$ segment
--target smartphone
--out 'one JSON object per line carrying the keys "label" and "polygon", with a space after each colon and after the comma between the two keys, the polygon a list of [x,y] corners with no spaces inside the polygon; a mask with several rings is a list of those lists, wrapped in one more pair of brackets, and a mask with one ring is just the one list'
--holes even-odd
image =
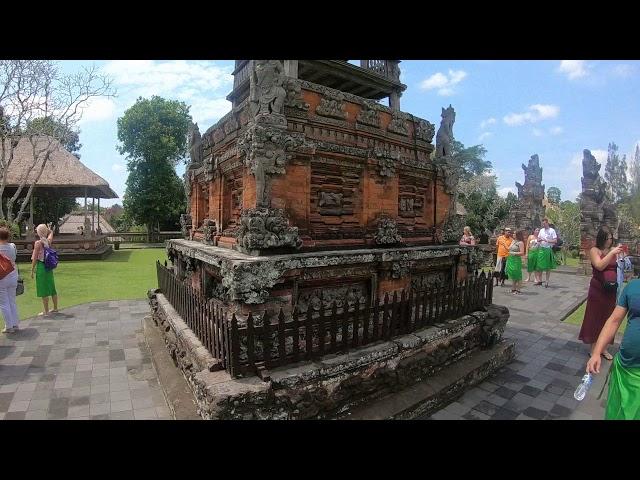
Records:
{"label": "smartphone", "polygon": [[628,245],[621,245],[622,251],[626,254],[624,255],[628,255],[629,254],[629,250]]}

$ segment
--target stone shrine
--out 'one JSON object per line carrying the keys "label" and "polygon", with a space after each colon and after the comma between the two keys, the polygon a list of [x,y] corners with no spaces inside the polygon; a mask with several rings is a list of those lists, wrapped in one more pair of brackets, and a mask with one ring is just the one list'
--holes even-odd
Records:
{"label": "stone shrine", "polygon": [[618,238],[618,219],[615,207],[608,199],[606,195],[607,185],[599,174],[601,166],[589,150],[585,149],[583,153],[582,168],[583,166],[582,189],[580,204],[581,217],[580,222],[580,264],[578,268],[578,274],[591,275],[592,269],[588,252],[595,244],[598,229],[602,226],[607,226],[613,234],[614,238]]}
{"label": "stone shrine", "polygon": [[[397,60],[362,60],[359,67],[342,60],[236,60],[230,112],[201,135],[196,124],[190,132],[190,161],[184,177],[191,210],[181,218],[184,239],[167,241],[171,273],[159,273],[161,290],[150,295],[156,321],[167,333],[167,343],[191,384],[205,418],[331,418],[390,392],[398,373],[387,379],[381,372],[412,367],[392,390],[417,381],[450,364],[482,348],[499,348],[470,378],[476,380],[510,359],[514,352],[500,340],[509,312],[493,308],[489,314],[483,309],[492,296],[485,280],[473,275],[481,263],[479,249],[457,245],[463,226],[455,227],[455,205],[460,168],[451,158],[455,112],[451,105],[443,111],[434,149],[435,124],[400,110],[400,98],[404,89]],[[445,309],[457,328],[430,327],[426,340],[395,343],[391,331],[418,335],[419,315],[439,324],[425,303],[415,301],[439,290],[450,306]],[[377,335],[378,313],[390,298],[413,318],[397,331],[380,320],[389,343],[365,344]],[[206,303],[205,313],[166,301],[186,293]],[[346,352],[346,337],[352,335],[354,350],[334,358],[334,367],[318,368],[328,350]],[[177,313],[195,311],[197,322],[212,311],[208,325],[188,328]],[[301,413],[292,397],[313,392],[313,407]],[[280,365],[297,361],[299,345],[314,362],[296,363],[297,375]],[[359,382],[368,377],[367,389],[336,395],[350,382]],[[467,303],[456,305],[466,279],[470,288],[481,288],[476,299],[468,289]],[[467,383],[463,382],[422,409],[435,407]],[[230,406],[239,398],[251,398],[245,409]],[[218,334],[224,339],[207,349],[204,345]],[[427,361],[423,355],[439,346],[443,348]],[[472,313],[475,304],[481,312],[457,318],[455,312]],[[307,329],[298,330],[298,317],[307,319]],[[265,341],[254,350],[253,341],[260,335]],[[265,353],[271,346],[278,350],[273,357]],[[218,357],[235,354],[233,362]],[[214,385],[223,382],[225,394]],[[389,107],[379,102],[388,97]],[[374,325],[369,335],[369,318]]]}
{"label": "stone shrine", "polygon": [[526,229],[529,234],[536,228],[540,228],[542,224],[542,220],[545,216],[545,209],[543,202],[545,191],[545,187],[542,183],[542,169],[539,165],[539,158],[537,154],[533,154],[529,160],[528,165],[521,164],[525,175],[524,186],[517,181],[515,184],[518,190],[518,201],[511,210],[505,226],[518,230]]}

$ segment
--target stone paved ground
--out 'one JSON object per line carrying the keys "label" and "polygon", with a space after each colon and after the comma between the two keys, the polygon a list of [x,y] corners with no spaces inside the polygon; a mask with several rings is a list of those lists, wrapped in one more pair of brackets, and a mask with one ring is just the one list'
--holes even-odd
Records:
{"label": "stone paved ground", "polygon": [[158,382],[142,332],[142,318],[150,311],[146,300],[129,300],[92,303],[68,308],[49,318],[37,318],[21,322],[21,329],[18,333],[0,336],[0,419],[170,419],[171,415]]}
{"label": "stone paved ground", "polygon": [[[482,383],[466,392],[461,398],[426,419],[603,419],[606,390],[601,400],[597,400],[611,362],[603,360],[603,366],[586,398],[580,403],[572,396],[584,373],[590,347],[577,340],[579,326],[564,323],[560,320],[577,301],[585,298],[590,278],[567,273],[552,273],[549,289],[524,283],[523,296],[510,295],[510,287],[495,287],[494,292],[494,303],[508,306],[511,315],[504,336],[506,340],[516,341],[516,357],[514,361]],[[618,335],[615,347],[610,349],[612,354],[616,351],[621,339]]]}

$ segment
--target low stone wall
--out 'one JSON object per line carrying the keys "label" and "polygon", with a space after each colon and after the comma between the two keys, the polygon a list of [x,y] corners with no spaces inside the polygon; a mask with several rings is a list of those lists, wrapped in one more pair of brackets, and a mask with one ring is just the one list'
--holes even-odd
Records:
{"label": "low stone wall", "polygon": [[266,382],[257,377],[233,379],[206,350],[160,293],[150,292],[149,297],[155,324],[161,327],[167,347],[194,391],[200,415],[206,419],[305,419],[340,418],[356,407],[429,378],[448,366],[481,349],[489,348],[500,342],[509,314],[506,307],[492,305],[480,311],[400,337],[361,348],[345,354],[328,355],[322,358],[276,369],[270,372],[270,381]]}

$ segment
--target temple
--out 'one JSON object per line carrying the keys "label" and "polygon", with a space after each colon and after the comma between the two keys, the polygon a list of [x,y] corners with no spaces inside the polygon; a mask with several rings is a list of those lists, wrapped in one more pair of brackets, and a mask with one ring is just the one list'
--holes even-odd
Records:
{"label": "temple", "polygon": [[[211,355],[206,370],[224,368],[235,378],[256,374],[273,385],[271,369],[302,359],[324,358],[328,353],[348,350],[419,330],[420,326],[468,313],[491,303],[491,282],[476,274],[482,258],[478,248],[457,245],[463,229],[456,211],[457,185],[461,170],[451,155],[455,117],[454,107],[443,108],[437,135],[435,124],[399,109],[403,90],[398,60],[362,60],[359,66],[342,60],[236,60],[233,91],[228,96],[233,109],[202,134],[194,124],[190,134],[190,160],[184,177],[190,209],[181,219],[184,239],[168,240],[167,247],[172,266],[167,272],[158,265],[160,290],[172,304],[182,302],[180,295],[196,295],[194,302],[205,301],[205,326],[191,326]],[[501,313],[487,324],[487,313],[466,322],[466,331],[436,363],[441,366],[476,350],[482,344],[498,342],[508,314]],[[189,358],[191,372],[199,362],[185,352],[183,340],[166,337],[177,358]],[[381,310],[399,307],[405,301],[398,318],[414,315],[415,319],[386,324]],[[279,338],[271,337],[270,315],[279,318]],[[223,418],[211,412],[212,398],[199,397],[210,418]],[[435,314],[429,309],[428,299],[437,297],[452,308],[435,305]],[[158,314],[160,300],[151,299],[157,322],[162,323],[169,317]],[[342,400],[315,416],[334,416]],[[460,288],[468,283],[469,289],[465,305]],[[189,374],[195,392],[204,388]],[[298,317],[306,319],[307,329],[297,327]],[[228,332],[228,338],[215,340],[217,332]],[[461,331],[445,335],[449,341]]]}

